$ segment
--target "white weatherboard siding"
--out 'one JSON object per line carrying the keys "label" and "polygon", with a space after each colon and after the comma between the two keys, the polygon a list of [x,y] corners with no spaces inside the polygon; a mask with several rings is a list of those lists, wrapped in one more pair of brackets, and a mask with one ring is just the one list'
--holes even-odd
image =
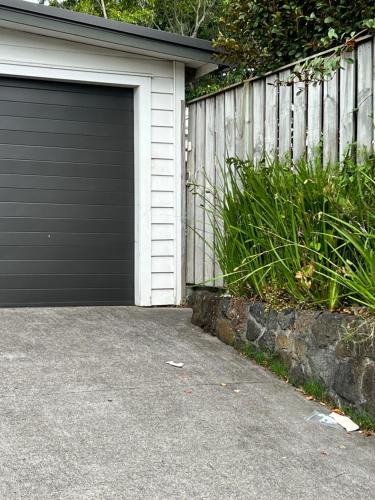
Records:
{"label": "white weatherboard siding", "polygon": [[168,61],[49,37],[8,28],[0,27],[0,75],[26,77],[135,87],[135,181],[136,225],[135,272],[136,304],[144,306],[178,304],[181,299],[181,103],[184,98],[184,65],[178,62]]}

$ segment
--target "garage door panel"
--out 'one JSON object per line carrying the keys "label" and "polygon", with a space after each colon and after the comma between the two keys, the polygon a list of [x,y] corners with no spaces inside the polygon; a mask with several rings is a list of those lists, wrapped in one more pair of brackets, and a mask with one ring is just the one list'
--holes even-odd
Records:
{"label": "garage door panel", "polygon": [[132,181],[126,178],[109,178],[105,179],[101,178],[86,178],[50,176],[17,175],[7,174],[2,174],[0,177],[0,186],[8,188],[21,188],[62,190],[69,191],[78,190],[103,192],[122,192],[126,198],[126,193],[133,193]]}
{"label": "garage door panel", "polygon": [[4,306],[16,306],[20,304],[27,304],[31,306],[44,305],[74,305],[82,303],[87,305],[114,304],[130,305],[133,304],[133,299],[129,299],[129,296],[132,292],[132,287],[127,288],[113,288],[105,289],[101,288],[93,289],[48,289],[26,290],[20,289],[14,290],[0,290],[0,303]]}
{"label": "garage door panel", "polygon": [[100,233],[104,234],[113,233],[121,233],[133,237],[133,229],[122,221],[109,220],[105,219],[101,220],[89,219],[84,220],[74,219],[55,219],[46,217],[37,219],[30,217],[0,217],[0,231],[10,232],[15,231],[22,232],[73,233],[81,234],[92,233]]}
{"label": "garage door panel", "polygon": [[[79,121],[56,120],[42,119],[35,117],[16,117],[0,114],[0,130],[27,131],[31,131],[45,133],[65,133],[78,134],[83,136],[108,137],[115,137],[119,139],[124,138],[124,127],[130,124],[108,126],[106,123],[97,123],[83,120]],[[125,136],[130,138],[130,143],[133,136],[131,132]]]}
{"label": "garage door panel", "polygon": [[0,205],[0,213],[5,217],[32,217],[37,218],[41,217],[58,218],[92,219],[97,220],[101,219],[123,221],[131,221],[133,217],[132,213],[127,213],[123,206],[87,205],[61,204],[35,203],[20,203],[2,202]]}
{"label": "garage door panel", "polygon": [[0,305],[121,304],[134,304],[134,179],[133,94],[131,90],[41,81],[30,81],[4,78],[0,82]]}
{"label": "garage door panel", "polygon": [[1,278],[1,289],[25,289],[34,290],[36,283],[41,289],[60,288],[66,288],[70,289],[75,288],[81,289],[90,288],[122,288],[131,282],[132,278],[132,274],[92,275],[80,275],[76,274],[66,275],[57,274],[53,275],[6,275]]}
{"label": "garage door panel", "polygon": [[[86,247],[97,246],[108,246],[125,247],[132,239],[132,234],[122,233],[69,233],[47,232],[0,232],[0,246],[11,246],[24,245],[28,246],[53,245],[65,245]],[[129,259],[132,254],[132,250],[129,250]]]}
{"label": "garage door panel", "polygon": [[94,151],[86,149],[66,148],[43,146],[32,146],[0,144],[3,158],[15,159],[23,159],[47,161],[52,161],[56,159],[63,162],[79,162],[105,165],[109,162],[113,164],[123,165],[132,161],[133,153],[129,152],[107,151],[97,150]]}
{"label": "garage door panel", "polygon": [[23,84],[18,80],[8,80],[9,84],[4,84],[5,79],[2,79],[0,89],[0,100],[9,101],[15,101],[35,103],[71,106],[76,106],[90,108],[120,109],[126,111],[133,111],[133,100],[130,93],[121,95],[116,89],[105,90],[105,87],[100,87],[100,99],[98,99],[98,94],[86,90],[90,87],[76,85],[76,92],[73,87],[67,88],[68,84],[64,84],[64,91],[60,85],[58,90],[53,89],[49,83],[44,87],[40,82],[34,85],[27,83]]}
{"label": "garage door panel", "polygon": [[116,107],[112,109],[96,107],[89,108],[80,106],[72,106],[49,104],[43,104],[27,102],[0,100],[1,114],[16,117],[35,117],[41,119],[46,119],[73,121],[82,121],[82,114],[84,113],[85,119],[91,122],[122,126],[129,124],[129,119],[127,113],[122,109]]}
{"label": "garage door panel", "polygon": [[[0,246],[0,260],[51,260],[80,260],[95,259],[112,260],[131,259],[132,255],[132,250],[129,245],[126,249],[119,246],[109,247],[101,245],[82,246],[76,245],[52,245],[28,246],[30,245],[18,245],[14,246],[10,245]],[[1,269],[1,261],[0,266]]]}
{"label": "garage door panel", "polygon": [[[0,159],[0,176],[4,174],[12,174],[14,179],[19,175],[33,175],[63,177],[83,177],[86,183],[88,178],[97,178],[104,181],[111,178],[127,184],[134,179],[134,172],[131,164],[114,165],[106,164],[104,171],[102,166],[89,163],[75,163],[71,162],[67,163],[55,161],[37,161],[13,159]],[[5,182],[6,178],[0,177],[1,186]]]}
{"label": "garage door panel", "polygon": [[0,187],[0,199],[3,202],[41,203],[64,203],[88,205],[96,204],[98,205],[123,206],[124,212],[128,213],[128,209],[132,210],[133,202],[131,192],[125,193],[120,192],[92,191],[68,191],[56,189],[55,190],[37,189]]}
{"label": "garage door panel", "polygon": [[56,261],[46,261],[25,260],[21,261],[13,260],[0,260],[1,275],[17,274],[28,275],[39,275],[43,274],[47,275],[62,274],[68,275],[73,274],[85,275],[86,274],[92,275],[113,274],[133,274],[133,260],[87,260],[83,261],[79,260],[64,261],[60,260]]}
{"label": "garage door panel", "polygon": [[20,131],[8,130],[2,130],[0,137],[1,143],[11,145],[20,143],[22,141],[22,145],[45,147],[46,143],[50,147],[79,149],[121,151],[133,151],[133,145],[129,138],[125,140],[113,136],[105,137],[90,135],[83,136],[83,135],[60,133],[39,132],[19,130]]}

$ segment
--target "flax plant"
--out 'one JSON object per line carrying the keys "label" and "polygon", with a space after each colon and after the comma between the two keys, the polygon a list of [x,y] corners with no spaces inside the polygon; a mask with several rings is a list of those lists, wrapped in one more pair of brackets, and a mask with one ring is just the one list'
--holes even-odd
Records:
{"label": "flax plant", "polygon": [[214,251],[221,268],[229,292],[238,295],[254,296],[274,303],[327,307],[331,309],[359,303],[375,311],[375,161],[369,156],[365,156],[361,165],[350,159],[324,166],[318,155],[314,161],[308,161],[304,158],[294,163],[287,159],[268,158],[257,164],[232,157],[220,172],[221,182],[219,187],[206,178],[205,207],[214,231]]}

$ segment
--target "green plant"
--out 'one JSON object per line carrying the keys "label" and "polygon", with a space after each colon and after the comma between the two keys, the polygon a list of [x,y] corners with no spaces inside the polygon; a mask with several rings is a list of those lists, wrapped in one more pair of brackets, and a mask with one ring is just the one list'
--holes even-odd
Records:
{"label": "green plant", "polygon": [[258,364],[262,366],[266,367],[272,372],[280,378],[287,380],[289,376],[287,367],[285,365],[276,353],[273,353],[269,351],[264,351],[256,349],[253,345],[249,344],[244,347],[242,353],[247,357],[254,360]]}
{"label": "green plant", "polygon": [[286,366],[282,361],[282,360],[277,357],[272,357],[274,358],[270,361],[269,366],[270,371],[280,378],[287,380],[289,379],[289,375],[288,370]]}
{"label": "green plant", "polygon": [[213,227],[215,240],[214,251],[224,275],[229,292],[235,295],[256,296],[273,305],[307,305],[332,309],[359,303],[375,311],[375,181],[375,160],[367,155],[361,164],[357,164],[350,156],[341,164],[337,163],[324,166],[318,154],[312,162],[302,158],[296,162],[267,158],[258,164],[233,158],[229,159],[227,167],[221,169],[219,186],[213,186],[207,178],[205,192],[210,191],[209,197],[204,194],[206,211]]}
{"label": "green plant", "polygon": [[305,394],[312,397],[316,400],[326,403],[330,402],[327,392],[326,388],[322,382],[316,379],[309,379],[302,384],[302,389]]}
{"label": "green plant", "polygon": [[363,431],[371,433],[375,433],[375,420],[369,413],[364,410],[359,410],[349,406],[343,406],[342,411],[356,423]]}

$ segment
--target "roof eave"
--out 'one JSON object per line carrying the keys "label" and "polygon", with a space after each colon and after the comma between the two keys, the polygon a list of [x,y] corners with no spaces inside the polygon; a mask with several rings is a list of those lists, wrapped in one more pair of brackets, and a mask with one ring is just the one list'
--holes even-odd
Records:
{"label": "roof eave", "polygon": [[48,35],[58,38],[72,40],[93,45],[113,48],[117,50],[149,55],[160,58],[183,61],[188,67],[197,68],[204,66],[211,71],[216,68],[213,54],[214,50],[209,42],[158,31],[114,21],[109,21],[93,16],[74,13],[50,7],[29,4],[16,0],[0,0],[0,24],[15,29]]}

